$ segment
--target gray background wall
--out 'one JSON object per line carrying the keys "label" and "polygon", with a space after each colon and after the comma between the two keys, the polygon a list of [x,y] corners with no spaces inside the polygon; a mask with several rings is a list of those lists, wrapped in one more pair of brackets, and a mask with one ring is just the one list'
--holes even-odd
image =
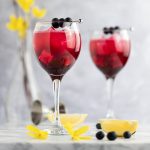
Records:
{"label": "gray background wall", "polygon": [[[105,116],[107,107],[106,81],[102,73],[98,71],[92,62],[89,53],[89,48],[88,48],[90,36],[93,30],[102,28],[104,26],[119,25],[125,27],[133,26],[136,29],[130,34],[132,41],[132,50],[130,58],[126,66],[118,75],[115,82],[113,97],[115,100],[115,112],[119,118],[139,119],[142,123],[146,123],[150,122],[150,68],[150,24],[150,0],[74,0],[38,0],[39,4],[47,8],[48,12],[45,18],[62,17],[69,16],[73,18],[81,18],[85,21],[80,25],[80,29],[82,37],[82,49],[80,57],[76,63],[63,79],[61,89],[61,99],[66,105],[69,111],[69,112],[82,113],[88,113],[89,115],[88,121],[94,121]],[[16,48],[16,38],[14,34],[6,30],[5,25],[9,15],[13,11],[13,7],[11,5],[11,0],[0,0],[0,122],[5,121],[5,113],[4,108],[5,100],[8,95],[8,88],[14,75],[15,62],[17,57]],[[43,97],[43,102],[49,106],[53,106],[52,83],[47,75],[35,61],[34,64],[34,69],[36,73],[36,77]],[[28,110],[25,102],[22,97],[23,93],[18,91],[13,95],[18,96],[14,102],[13,107],[16,109],[23,119]],[[19,81],[17,81],[17,85],[19,86]]]}

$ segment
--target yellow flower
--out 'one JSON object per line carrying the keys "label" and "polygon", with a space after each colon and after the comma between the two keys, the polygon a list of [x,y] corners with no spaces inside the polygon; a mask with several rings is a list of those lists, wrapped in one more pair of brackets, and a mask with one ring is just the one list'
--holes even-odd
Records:
{"label": "yellow flower", "polygon": [[34,17],[39,19],[45,16],[46,12],[46,9],[40,9],[37,7],[33,7],[32,12],[32,14]]}
{"label": "yellow flower", "polygon": [[17,28],[18,34],[20,38],[24,38],[26,36],[26,32],[28,28],[28,22],[21,17],[18,17],[17,22]]}
{"label": "yellow flower", "polygon": [[64,126],[68,133],[72,138],[72,139],[76,141],[83,140],[90,140],[93,138],[90,136],[83,136],[82,134],[86,133],[90,128],[88,127],[90,126],[83,126],[75,130],[73,130],[72,126],[68,124],[69,125],[66,125]]}
{"label": "yellow flower", "polygon": [[33,138],[42,140],[46,140],[48,137],[48,132],[41,130],[33,125],[28,125],[26,128],[29,132],[26,133]]}
{"label": "yellow flower", "polygon": [[20,17],[17,18],[15,15],[11,15],[10,17],[10,21],[6,24],[7,28],[12,31],[16,31],[17,32],[19,37],[22,38],[24,38],[26,36],[26,32],[28,28],[28,23],[24,18]]}
{"label": "yellow flower", "polygon": [[10,20],[6,25],[8,29],[12,31],[16,31],[17,29],[17,19],[15,15],[10,15],[9,19],[10,17]]}
{"label": "yellow flower", "polygon": [[17,3],[20,7],[25,13],[29,13],[33,4],[34,4],[34,0],[16,0]]}

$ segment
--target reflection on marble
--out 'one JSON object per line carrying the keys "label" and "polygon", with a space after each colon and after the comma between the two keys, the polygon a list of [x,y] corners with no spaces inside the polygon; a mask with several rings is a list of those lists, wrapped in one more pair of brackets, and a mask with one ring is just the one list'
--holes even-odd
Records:
{"label": "reflection on marble", "polygon": [[[99,141],[93,138],[93,140],[87,141],[81,141],[75,142],[71,140],[69,136],[49,136],[48,140],[41,141],[43,140],[36,140],[31,138],[27,136],[25,129],[26,128],[20,127],[6,127],[6,126],[0,128],[0,150],[142,150],[149,150],[150,144],[150,128],[146,130],[145,129],[147,128],[143,127],[144,131],[143,130],[139,130],[132,138],[128,140],[119,138],[115,141],[109,141],[106,139]],[[94,136],[94,126],[92,126],[92,131],[88,134],[91,135],[92,134],[94,138]],[[44,128],[48,126],[46,126],[41,126],[41,128]]]}

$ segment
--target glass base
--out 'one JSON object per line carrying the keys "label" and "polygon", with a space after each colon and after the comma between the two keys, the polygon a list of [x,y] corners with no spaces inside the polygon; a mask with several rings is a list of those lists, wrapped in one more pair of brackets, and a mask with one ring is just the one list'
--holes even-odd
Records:
{"label": "glass base", "polygon": [[49,129],[46,129],[46,131],[47,131],[49,135],[68,135],[68,134],[67,132],[63,126],[54,125],[50,125]]}

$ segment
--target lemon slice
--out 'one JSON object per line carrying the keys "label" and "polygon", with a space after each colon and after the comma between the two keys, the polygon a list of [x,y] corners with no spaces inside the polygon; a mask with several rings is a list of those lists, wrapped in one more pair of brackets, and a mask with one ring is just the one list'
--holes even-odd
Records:
{"label": "lemon slice", "polygon": [[116,132],[117,136],[123,136],[124,132],[127,131],[129,131],[132,135],[135,131],[136,132],[138,125],[138,121],[136,120],[125,120],[109,119],[104,119],[100,120],[100,123],[103,131],[107,133],[112,131]]}
{"label": "lemon slice", "polygon": [[[76,126],[84,122],[84,121],[87,117],[89,115],[85,114],[60,114],[60,120],[62,125],[71,124],[69,125]],[[50,114],[49,116],[48,114],[48,120],[52,122],[53,120],[54,122],[54,114]]]}

